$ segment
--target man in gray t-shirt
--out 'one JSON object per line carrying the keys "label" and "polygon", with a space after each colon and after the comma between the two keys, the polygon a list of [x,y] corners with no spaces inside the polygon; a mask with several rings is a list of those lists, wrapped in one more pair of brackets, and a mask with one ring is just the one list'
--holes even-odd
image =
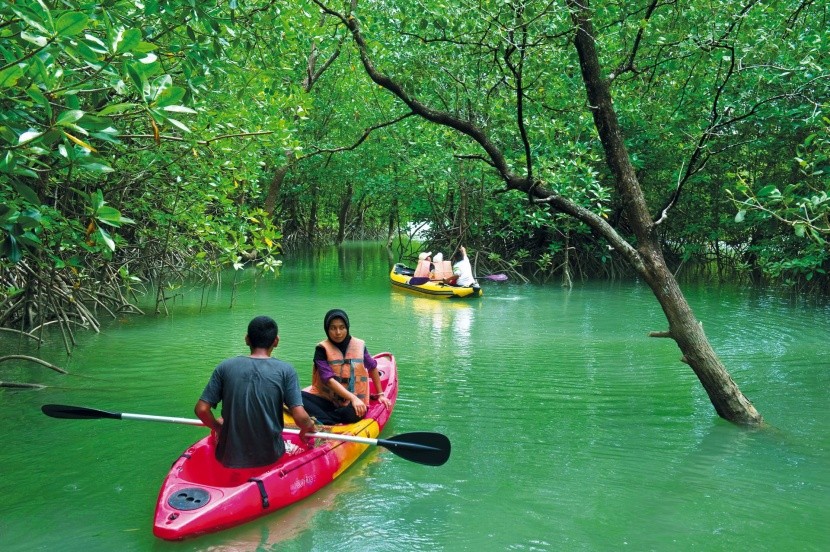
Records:
{"label": "man in gray t-shirt", "polygon": [[[259,316],[250,322],[245,340],[252,354],[226,359],[215,368],[195,408],[196,415],[210,428],[217,432],[216,458],[226,467],[237,468],[264,466],[275,462],[286,452],[282,437],[283,423],[283,404],[287,407],[301,431],[301,438],[305,439],[305,433],[314,430],[314,423],[303,407],[297,373],[291,364],[270,357],[279,340],[277,323],[269,317]],[[221,402],[221,418],[216,419],[212,411]]]}

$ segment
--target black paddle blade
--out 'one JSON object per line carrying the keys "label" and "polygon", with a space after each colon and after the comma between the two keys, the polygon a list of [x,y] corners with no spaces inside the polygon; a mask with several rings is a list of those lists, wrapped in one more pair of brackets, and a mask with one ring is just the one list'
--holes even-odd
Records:
{"label": "black paddle blade", "polygon": [[395,454],[411,461],[425,465],[438,466],[443,465],[449,458],[451,450],[451,443],[445,435],[433,432],[413,432],[394,436],[388,439],[378,439],[377,444],[386,448]]}
{"label": "black paddle blade", "polygon": [[121,419],[121,415],[117,413],[113,413],[100,410],[83,407],[65,405],[47,404],[41,407],[42,412],[46,415],[54,418],[73,419],[99,419],[103,418],[116,419]]}

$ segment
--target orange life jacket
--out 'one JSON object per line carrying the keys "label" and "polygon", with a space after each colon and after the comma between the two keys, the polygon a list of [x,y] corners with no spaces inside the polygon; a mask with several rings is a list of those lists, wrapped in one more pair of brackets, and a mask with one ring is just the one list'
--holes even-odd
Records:
{"label": "orange life jacket", "polygon": [[427,259],[422,259],[424,260],[419,260],[414,273],[413,277],[429,277],[431,269],[431,262]]}
{"label": "orange life jacket", "polygon": [[450,261],[442,261],[438,263],[435,263],[435,267],[432,276],[432,280],[441,280],[450,278],[454,277],[452,265]]}
{"label": "orange life jacket", "polygon": [[[369,375],[363,361],[365,346],[365,342],[357,338],[352,337],[344,356],[336,346],[328,339],[318,343],[325,349],[328,362],[334,373],[334,377],[349,391],[361,399],[365,404],[369,406]],[[322,396],[334,403],[345,406],[348,402],[335,394],[321,378],[315,365],[312,374],[312,383],[311,394]]]}

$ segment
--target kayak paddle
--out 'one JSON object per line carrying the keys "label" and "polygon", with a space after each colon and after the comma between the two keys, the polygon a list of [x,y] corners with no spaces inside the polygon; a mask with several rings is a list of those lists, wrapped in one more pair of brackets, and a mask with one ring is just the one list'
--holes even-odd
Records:
{"label": "kayak paddle", "polygon": [[[421,464],[435,466],[443,465],[449,459],[452,444],[444,434],[432,432],[414,432],[397,435],[387,439],[380,439],[341,434],[318,432],[309,432],[309,437],[353,442],[382,447],[403,458]],[[149,421],[204,426],[200,419],[111,412],[78,406],[47,404],[40,408],[45,415],[55,418],[70,419],[112,419]],[[284,433],[299,434],[299,429],[285,428]]]}

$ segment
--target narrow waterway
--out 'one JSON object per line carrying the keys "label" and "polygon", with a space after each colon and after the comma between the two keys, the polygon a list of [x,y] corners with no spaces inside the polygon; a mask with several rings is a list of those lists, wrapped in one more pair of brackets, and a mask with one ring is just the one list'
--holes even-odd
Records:
{"label": "narrow waterway", "polygon": [[[219,288],[186,290],[165,316],[124,316],[107,323],[101,334],[78,333],[78,346],[67,360],[59,333],[48,334],[48,349],[39,351],[0,334],[2,352],[37,354],[71,372],[63,376],[33,364],[0,362],[0,381],[33,381],[49,386],[41,391],[0,389],[3,445],[0,449],[0,551],[404,551],[785,550],[830,550],[830,307],[768,293],[703,285],[683,287],[694,309],[736,382],[769,422],[769,430],[744,430],[718,419],[698,381],[670,340],[647,338],[648,331],[665,329],[665,319],[648,288],[638,283],[578,284],[572,289],[484,281],[484,298],[466,301],[433,300],[390,289],[388,252],[374,244],[356,244],[309,256],[287,259],[278,276],[228,275]],[[296,365],[303,385],[309,384],[313,345],[323,338],[322,315],[336,306],[349,312],[352,333],[366,340],[371,352],[391,351],[398,359],[401,396],[384,436],[413,431],[442,431],[452,440],[452,457],[442,468],[411,463],[380,448],[372,449],[334,484],[302,503],[240,527],[177,544],[153,538],[152,517],[158,488],[170,464],[206,430],[182,425],[110,420],[56,420],[40,414],[42,403],[63,403],[123,412],[188,417],[213,367],[224,357],[247,353],[243,339],[248,320],[265,313],[278,319],[281,341],[275,355]]]}

